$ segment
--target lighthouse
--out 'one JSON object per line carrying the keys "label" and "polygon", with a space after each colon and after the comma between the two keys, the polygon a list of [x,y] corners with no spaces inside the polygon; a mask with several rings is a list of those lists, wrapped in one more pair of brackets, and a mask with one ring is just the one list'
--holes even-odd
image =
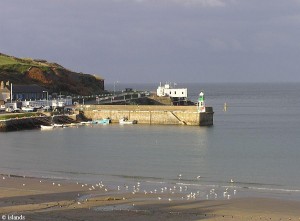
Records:
{"label": "lighthouse", "polygon": [[198,112],[201,113],[206,112],[205,106],[205,102],[204,93],[202,90],[199,95],[198,102]]}

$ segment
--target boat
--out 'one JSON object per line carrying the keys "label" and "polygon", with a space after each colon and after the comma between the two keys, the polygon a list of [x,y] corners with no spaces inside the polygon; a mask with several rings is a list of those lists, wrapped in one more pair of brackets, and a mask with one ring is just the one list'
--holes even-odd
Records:
{"label": "boat", "polygon": [[124,117],[120,119],[119,122],[120,125],[131,124],[137,124],[137,120],[129,121],[127,117]]}
{"label": "boat", "polygon": [[88,125],[92,124],[92,121],[84,121],[79,123],[81,125]]}
{"label": "boat", "polygon": [[54,125],[52,125],[48,126],[44,125],[39,126],[41,127],[41,130],[52,130],[54,127]]}
{"label": "boat", "polygon": [[58,128],[56,127],[61,127],[61,128],[65,125],[61,124],[53,124],[53,127]]}
{"label": "boat", "polygon": [[105,118],[104,119],[96,120],[92,120],[94,121],[91,123],[96,124],[106,125],[111,123],[111,122],[110,118]]}
{"label": "boat", "polygon": [[71,123],[69,124],[65,124],[65,126],[70,127],[75,127],[81,124],[77,123]]}

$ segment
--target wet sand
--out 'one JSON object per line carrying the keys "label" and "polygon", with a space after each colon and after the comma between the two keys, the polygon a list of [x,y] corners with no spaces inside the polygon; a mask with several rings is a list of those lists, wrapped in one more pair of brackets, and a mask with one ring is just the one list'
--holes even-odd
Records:
{"label": "wet sand", "polygon": [[0,220],[8,220],[8,216],[14,216],[26,220],[34,221],[47,220],[60,220],[64,221],[77,220],[99,220],[103,221],[120,220],[131,221],[144,220],[148,221],[167,220],[249,220],[300,220],[300,202],[284,200],[261,198],[236,198],[228,200],[204,200],[186,198],[186,194],[157,193],[146,193],[136,187],[137,191],[127,191],[127,192],[110,189],[101,182],[93,184],[87,184],[61,180],[19,177],[15,176],[0,175]]}

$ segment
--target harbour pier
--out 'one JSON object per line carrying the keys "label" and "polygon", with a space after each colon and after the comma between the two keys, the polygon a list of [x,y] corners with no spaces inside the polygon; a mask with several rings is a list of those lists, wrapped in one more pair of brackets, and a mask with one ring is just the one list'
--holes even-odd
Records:
{"label": "harbour pier", "polygon": [[110,118],[113,124],[119,122],[119,119],[125,117],[129,120],[136,120],[140,124],[149,124],[172,125],[179,125],[202,126],[209,126],[213,125],[213,116],[214,112],[212,107],[206,107],[205,112],[199,112],[196,106],[180,106],[146,105],[85,105],[81,107],[84,116],[93,120],[106,118]]}

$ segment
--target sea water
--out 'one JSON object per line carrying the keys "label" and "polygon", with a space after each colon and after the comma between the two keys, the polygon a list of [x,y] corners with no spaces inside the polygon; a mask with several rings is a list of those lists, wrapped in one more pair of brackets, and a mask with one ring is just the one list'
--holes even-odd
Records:
{"label": "sea water", "polygon": [[[189,88],[189,97],[196,102],[200,90],[205,91],[206,105],[214,107],[214,126],[208,127],[186,126],[150,125],[120,125],[116,124],[106,125],[83,126],[76,128],[60,128],[49,131],[34,130],[0,133],[0,172],[20,175],[49,177],[71,179],[89,182],[101,180],[112,186],[120,185],[126,183],[142,182],[150,186],[161,185],[181,185],[204,192],[213,188],[222,191],[228,187],[237,190],[238,196],[268,196],[300,200],[300,84],[296,83],[266,84],[235,84],[186,84],[181,86]],[[154,90],[157,85],[125,85],[132,88]],[[224,111],[224,102],[228,110]]]}

